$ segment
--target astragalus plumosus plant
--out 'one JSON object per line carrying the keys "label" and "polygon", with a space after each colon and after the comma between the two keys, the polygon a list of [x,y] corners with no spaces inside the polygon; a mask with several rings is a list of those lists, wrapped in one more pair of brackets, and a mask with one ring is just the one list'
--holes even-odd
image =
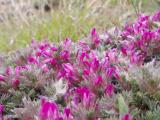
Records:
{"label": "astragalus plumosus plant", "polygon": [[160,81],[158,73],[159,69],[160,43],[160,30],[159,26],[160,18],[160,13],[159,11],[150,16],[144,15],[139,15],[138,19],[134,22],[127,22],[121,29],[117,28],[112,32],[105,32],[100,35],[94,27],[87,37],[74,43],[71,39],[67,38],[62,42],[58,44],[51,43],[47,41],[39,42],[33,39],[29,46],[23,50],[19,50],[6,56],[0,58],[0,67],[1,71],[0,76],[0,119],[7,119],[38,120],[121,120],[157,120],[160,118],[159,113],[160,109],[159,102],[159,85]]}

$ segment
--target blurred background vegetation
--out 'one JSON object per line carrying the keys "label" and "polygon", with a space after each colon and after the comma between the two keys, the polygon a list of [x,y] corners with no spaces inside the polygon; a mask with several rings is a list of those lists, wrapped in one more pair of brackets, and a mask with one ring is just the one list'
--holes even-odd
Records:
{"label": "blurred background vegetation", "polygon": [[58,42],[68,37],[75,41],[80,39],[86,36],[89,32],[92,27],[96,27],[100,32],[103,32],[111,29],[116,26],[121,27],[126,21],[132,20],[136,18],[138,13],[144,13],[148,14],[153,12],[157,10],[160,6],[160,0],[0,0],[0,52],[4,51],[8,52],[15,49],[25,47],[32,39],[41,40],[48,40]]}

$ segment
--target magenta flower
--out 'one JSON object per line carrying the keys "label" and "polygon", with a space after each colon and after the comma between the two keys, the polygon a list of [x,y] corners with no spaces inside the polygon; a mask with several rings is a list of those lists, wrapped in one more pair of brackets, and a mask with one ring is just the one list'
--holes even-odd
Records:
{"label": "magenta flower", "polygon": [[91,68],[92,68],[94,72],[97,72],[98,68],[99,68],[100,64],[98,59],[94,58],[91,64]]}
{"label": "magenta flower", "polygon": [[84,106],[85,106],[89,105],[90,97],[90,92],[88,88],[84,87],[81,87],[76,89],[76,93],[80,95],[80,98]]}
{"label": "magenta flower", "polygon": [[160,21],[160,11],[157,12],[157,14],[156,12],[152,18],[153,21]]}
{"label": "magenta flower", "polygon": [[62,44],[66,47],[67,47],[71,46],[72,42],[71,39],[67,38],[63,41],[65,42]]}
{"label": "magenta flower", "polygon": [[0,104],[0,120],[3,120],[3,115],[2,114],[4,110],[4,105]]}
{"label": "magenta flower", "polygon": [[49,47],[51,45],[49,43],[45,42],[46,43],[42,43],[39,45],[39,49],[43,51]]}
{"label": "magenta flower", "polygon": [[94,85],[97,86],[101,85],[103,82],[102,76],[98,76],[94,81]]}
{"label": "magenta flower", "polygon": [[11,67],[7,67],[5,73],[6,75],[10,75],[13,74],[13,69]]}
{"label": "magenta flower", "polygon": [[39,116],[41,120],[55,120],[59,118],[58,113],[58,108],[56,104],[52,102],[49,102],[44,99],[42,99],[41,102],[41,107],[39,112]]}
{"label": "magenta flower", "polygon": [[64,71],[65,71],[67,76],[70,77],[68,76],[73,76],[74,72],[74,70],[73,66],[69,63],[64,63],[66,64],[63,64]]}
{"label": "magenta flower", "polygon": [[13,88],[17,88],[19,86],[20,82],[21,81],[17,79],[13,79],[12,82],[12,84]]}
{"label": "magenta flower", "polygon": [[96,28],[93,28],[91,31],[91,37],[92,43],[96,46],[98,46],[100,43],[100,39],[98,34]]}
{"label": "magenta flower", "polygon": [[60,58],[63,60],[68,60],[70,55],[69,51],[65,50],[64,50],[60,52]]}
{"label": "magenta flower", "polygon": [[110,78],[114,75],[115,71],[115,67],[111,67],[106,70],[107,78]]}
{"label": "magenta flower", "polygon": [[114,91],[114,88],[112,84],[110,83],[109,85],[108,83],[105,89],[105,94],[110,96],[113,95]]}
{"label": "magenta flower", "polygon": [[5,77],[2,75],[0,75],[0,81],[5,81]]}
{"label": "magenta flower", "polygon": [[44,51],[46,50],[42,51],[41,50],[41,55],[44,57],[52,57],[52,53],[51,53],[48,51]]}
{"label": "magenta flower", "polygon": [[85,60],[90,58],[88,54],[87,53],[87,52],[82,51],[80,54],[80,50],[78,53],[78,57],[81,63],[82,62]]}
{"label": "magenta flower", "polygon": [[67,118],[69,118],[69,117],[71,113],[71,112],[70,108],[66,108],[65,107],[64,112]]}
{"label": "magenta flower", "polygon": [[32,63],[37,64],[37,62],[36,58],[32,57],[34,56],[29,56],[28,58],[28,62]]}
{"label": "magenta flower", "polygon": [[76,93],[80,95],[82,98],[84,95],[85,93],[88,97],[89,93],[90,93],[88,88],[86,87],[80,87],[76,89]]}
{"label": "magenta flower", "polygon": [[150,32],[146,31],[148,32],[144,32],[141,37],[141,42],[142,40],[144,45],[145,44],[151,42],[152,39],[155,38],[155,33],[154,32]]}
{"label": "magenta flower", "polygon": [[132,118],[130,114],[129,113],[125,113],[127,114],[123,115],[121,120],[132,120]]}
{"label": "magenta flower", "polygon": [[80,46],[82,50],[86,51],[90,50],[90,49],[89,45],[85,42],[83,41],[79,41],[79,46]]}
{"label": "magenta flower", "polygon": [[88,76],[90,72],[88,69],[84,69],[83,71],[83,75]]}
{"label": "magenta flower", "polygon": [[59,49],[55,46],[53,46],[50,48],[53,52],[58,50]]}
{"label": "magenta flower", "polygon": [[52,66],[56,67],[55,66],[57,65],[57,61],[56,58],[52,58],[50,62]]}
{"label": "magenta flower", "polygon": [[127,49],[123,47],[121,49],[122,54],[126,56],[127,54]]}
{"label": "magenta flower", "polygon": [[15,69],[15,75],[18,76],[20,75],[20,72],[24,69],[20,66],[17,66]]}

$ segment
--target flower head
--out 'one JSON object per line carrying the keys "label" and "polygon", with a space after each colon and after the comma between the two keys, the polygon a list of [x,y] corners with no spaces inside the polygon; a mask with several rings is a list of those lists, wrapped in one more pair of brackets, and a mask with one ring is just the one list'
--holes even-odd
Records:
{"label": "flower head", "polygon": [[129,113],[125,113],[127,114],[123,115],[121,120],[132,120],[132,118],[130,114]]}
{"label": "flower head", "polygon": [[2,75],[0,75],[0,81],[4,81],[5,79],[6,78]]}
{"label": "flower head", "polygon": [[100,44],[100,39],[98,34],[96,28],[93,28],[91,31],[91,40],[94,45],[97,46]]}
{"label": "flower head", "polygon": [[114,88],[112,84],[110,83],[111,84],[107,84],[105,91],[105,94],[111,96],[114,92]]}
{"label": "flower head", "polygon": [[4,110],[4,105],[0,104],[0,120],[3,120],[2,115],[2,114]]}
{"label": "flower head", "polygon": [[41,101],[41,107],[39,112],[39,116],[41,120],[53,120],[58,119],[58,109],[57,105],[53,102],[45,101],[47,100],[43,99]]}

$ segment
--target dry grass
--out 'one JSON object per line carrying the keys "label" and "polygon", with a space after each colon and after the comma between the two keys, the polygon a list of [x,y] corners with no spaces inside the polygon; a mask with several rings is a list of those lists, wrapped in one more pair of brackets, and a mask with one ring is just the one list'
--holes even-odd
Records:
{"label": "dry grass", "polygon": [[[84,37],[88,33],[92,27],[96,27],[100,31],[105,31],[115,26],[120,26],[126,22],[126,21],[131,19],[135,17],[135,10],[143,11],[142,5],[148,0],[139,0],[136,5],[136,10],[130,0],[91,0],[93,1],[87,0],[59,0],[59,5],[55,4],[53,6],[53,2],[58,0],[1,0],[0,13],[0,43],[1,43],[0,47],[0,51],[7,51],[13,50],[20,47],[23,47],[29,43],[32,38],[40,40],[44,39],[48,39],[52,41],[58,41],[62,40],[67,37],[69,37],[74,40],[77,40]],[[52,9],[45,13],[45,7],[46,4]],[[38,10],[33,7],[38,4]]]}

